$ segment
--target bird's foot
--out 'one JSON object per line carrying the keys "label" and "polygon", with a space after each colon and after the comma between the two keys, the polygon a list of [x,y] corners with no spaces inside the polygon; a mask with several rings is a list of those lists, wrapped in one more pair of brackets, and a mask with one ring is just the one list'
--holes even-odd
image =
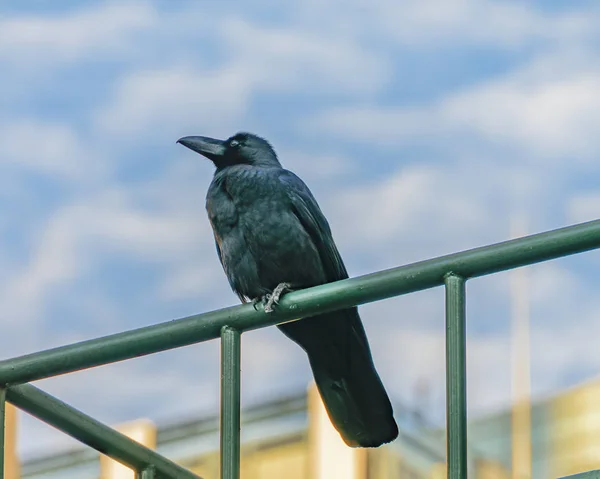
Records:
{"label": "bird's foot", "polygon": [[254,309],[258,311],[258,304],[262,303],[264,305],[266,304],[267,300],[266,296],[261,296],[252,299],[251,304],[252,304]]}
{"label": "bird's foot", "polygon": [[281,297],[284,292],[290,291],[291,285],[288,283],[280,283],[272,292],[265,295],[262,299],[264,303],[264,311],[268,313],[274,312],[273,306],[278,304]]}

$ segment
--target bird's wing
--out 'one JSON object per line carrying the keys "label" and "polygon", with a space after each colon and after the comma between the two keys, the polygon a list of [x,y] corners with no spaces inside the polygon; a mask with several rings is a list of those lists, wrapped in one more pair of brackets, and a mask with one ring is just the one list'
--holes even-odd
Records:
{"label": "bird's wing", "polygon": [[281,170],[279,181],[284,185],[293,210],[295,214],[312,240],[319,253],[327,278],[330,282],[348,278],[348,274],[342,259],[334,242],[329,225],[313,195],[303,181],[289,170]]}
{"label": "bird's wing", "polygon": [[231,280],[229,275],[227,273],[226,266],[223,260],[222,255],[220,243],[221,240],[209,216],[209,221],[213,230],[214,237],[215,241],[215,245],[218,257],[219,260],[226,274],[230,286],[234,292],[238,297],[243,304],[249,301],[249,298],[241,294],[236,290],[234,285]]}
{"label": "bird's wing", "polygon": [[[320,256],[327,280],[331,282],[348,278],[348,273],[333,239],[329,225],[311,192],[301,179],[287,170],[282,170],[279,179],[284,185],[293,210],[306,231],[310,236]],[[325,335],[332,336],[339,335],[341,331],[351,331],[358,342],[363,348],[364,353],[370,357],[370,350],[366,334],[356,308],[351,308],[329,315],[333,320],[321,324],[321,328],[325,328]],[[309,330],[311,335],[315,332],[312,325]],[[311,338],[305,341],[312,342]]]}

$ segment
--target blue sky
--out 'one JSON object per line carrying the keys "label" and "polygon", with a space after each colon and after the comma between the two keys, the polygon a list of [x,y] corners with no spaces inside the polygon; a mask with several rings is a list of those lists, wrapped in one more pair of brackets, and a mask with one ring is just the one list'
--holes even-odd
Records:
{"label": "blue sky", "polygon": [[[305,179],[323,206],[351,276],[509,238],[510,216],[526,215],[531,233],[599,217],[600,89],[600,9],[592,2],[516,2],[484,0],[369,1],[309,0],[284,6],[273,1],[244,2],[139,1],[41,2],[4,1],[0,9],[0,242],[1,356],[8,357],[226,306],[236,303],[218,263],[204,207],[204,196],[213,171],[210,163],[174,143],[180,136],[195,134],[226,138],[240,129],[258,133],[272,141],[283,163]],[[43,388],[104,421],[114,423],[142,416],[161,421],[214,410],[218,400],[218,343],[209,343],[39,382]],[[600,328],[596,252],[530,268],[533,392],[540,397],[598,375],[600,356],[595,340]],[[435,290],[364,306],[361,310],[384,381],[394,397],[412,403],[417,382],[429,382],[431,418],[443,419],[443,291]],[[469,408],[473,416],[507,405],[510,399],[509,315],[508,275],[502,274],[469,283]],[[275,329],[249,333],[244,337],[243,394],[248,403],[305,387],[311,375],[303,353]],[[67,443],[63,436],[25,417],[19,446],[25,455]]]}

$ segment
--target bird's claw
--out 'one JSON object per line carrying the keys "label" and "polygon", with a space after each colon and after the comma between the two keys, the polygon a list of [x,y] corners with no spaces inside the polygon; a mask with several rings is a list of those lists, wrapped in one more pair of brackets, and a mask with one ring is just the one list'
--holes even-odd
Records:
{"label": "bird's claw", "polygon": [[266,313],[270,313],[274,311],[273,306],[278,304],[281,297],[283,293],[290,290],[291,286],[289,283],[279,283],[272,293],[267,294],[256,302],[261,301],[264,303],[264,310]]}
{"label": "bird's claw", "polygon": [[253,299],[252,299],[251,303],[254,309],[257,311],[259,310],[258,305],[259,303],[266,304],[267,299],[266,298],[265,296],[260,296],[262,297],[257,297]]}

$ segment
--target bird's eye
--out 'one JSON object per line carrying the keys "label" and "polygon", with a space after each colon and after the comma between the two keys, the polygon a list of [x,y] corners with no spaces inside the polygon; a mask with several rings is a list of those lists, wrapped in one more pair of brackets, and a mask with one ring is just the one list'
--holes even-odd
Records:
{"label": "bird's eye", "polygon": [[236,140],[232,140],[230,143],[230,147],[235,148],[239,146],[240,144],[240,142]]}

